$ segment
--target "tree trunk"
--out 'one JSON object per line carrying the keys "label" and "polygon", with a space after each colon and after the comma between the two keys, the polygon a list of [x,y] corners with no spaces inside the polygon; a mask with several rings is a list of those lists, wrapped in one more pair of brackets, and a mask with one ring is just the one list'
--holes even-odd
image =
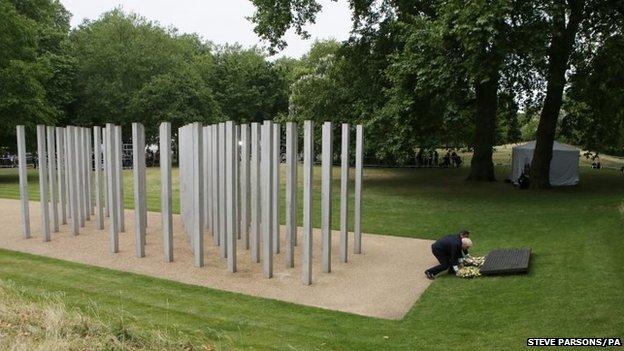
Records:
{"label": "tree trunk", "polygon": [[491,75],[487,81],[475,82],[476,104],[475,126],[476,125],[474,144],[474,151],[471,163],[471,169],[467,180],[474,181],[495,181],[494,168],[492,158],[495,137],[497,106],[497,98],[499,82],[499,76],[497,71]]}
{"label": "tree trunk", "polygon": [[552,151],[559,114],[562,103],[562,98],[566,81],[565,74],[568,68],[569,61],[578,27],[582,18],[584,0],[569,2],[571,9],[569,22],[565,26],[565,13],[559,15],[560,25],[553,34],[550,44],[547,79],[547,90],[536,135],[536,144],[531,165],[530,180],[530,187],[534,189],[541,189],[550,188],[549,176],[550,172],[550,164],[552,157]]}

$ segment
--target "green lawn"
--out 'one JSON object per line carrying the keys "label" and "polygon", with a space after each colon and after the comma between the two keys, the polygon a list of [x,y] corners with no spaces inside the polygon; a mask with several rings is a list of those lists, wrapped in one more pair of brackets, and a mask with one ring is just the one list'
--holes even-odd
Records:
{"label": "green lawn", "polygon": [[[446,276],[437,278],[402,321],[389,321],[306,307],[126,273],[7,251],[0,250],[0,279],[12,281],[29,292],[60,291],[69,306],[112,323],[120,320],[141,330],[159,330],[172,338],[213,345],[218,349],[344,350],[497,349],[524,349],[528,337],[624,336],[624,241],[622,237],[622,221],[618,210],[624,194],[624,178],[617,171],[582,168],[580,186],[542,192],[520,191],[505,183],[474,184],[463,181],[468,169],[366,169],[364,183],[363,228],[365,232],[433,239],[461,228],[471,229],[477,255],[501,247],[532,247],[533,253],[530,275],[464,280]],[[0,175],[0,197],[15,198],[19,197],[15,170],[1,170]],[[158,210],[158,172],[149,170],[150,210]],[[129,172],[126,176],[126,205],[131,207],[131,178]],[[31,198],[37,199],[36,175],[30,173]],[[505,169],[499,168],[498,179],[504,179]],[[334,214],[340,209],[335,201]],[[337,196],[338,181],[333,188]]]}

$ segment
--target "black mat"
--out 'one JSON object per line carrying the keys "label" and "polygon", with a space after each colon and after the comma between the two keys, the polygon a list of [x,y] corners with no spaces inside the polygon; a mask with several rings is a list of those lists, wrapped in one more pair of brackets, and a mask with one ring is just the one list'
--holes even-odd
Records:
{"label": "black mat", "polygon": [[480,270],[481,274],[486,275],[513,274],[527,273],[530,259],[531,249],[529,248],[520,248],[518,249],[501,249],[492,251],[487,255],[484,263]]}

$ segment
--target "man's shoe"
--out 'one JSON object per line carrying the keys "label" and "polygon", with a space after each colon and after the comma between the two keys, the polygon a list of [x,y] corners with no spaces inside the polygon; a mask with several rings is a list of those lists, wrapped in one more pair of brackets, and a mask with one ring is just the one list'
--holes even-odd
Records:
{"label": "man's shoe", "polygon": [[435,276],[431,273],[429,271],[425,271],[425,274],[428,279],[433,280],[435,279]]}

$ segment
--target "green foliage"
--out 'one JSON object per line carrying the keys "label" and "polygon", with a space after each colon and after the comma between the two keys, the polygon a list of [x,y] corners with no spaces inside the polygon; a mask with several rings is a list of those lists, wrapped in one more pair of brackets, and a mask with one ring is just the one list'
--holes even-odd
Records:
{"label": "green foliage", "polygon": [[214,123],[219,121],[221,117],[221,110],[215,99],[212,91],[209,86],[205,84],[196,68],[191,65],[185,65],[174,71],[168,72],[155,76],[133,95],[128,108],[132,121],[143,123],[146,127],[146,135],[151,137],[151,142],[157,142],[158,128],[160,122],[167,121],[172,123],[172,127],[175,131],[184,124],[196,121],[201,121],[205,123]]}
{"label": "green foliage", "polygon": [[232,46],[227,45],[217,49],[214,56],[215,66],[209,82],[214,92],[216,100],[223,114],[229,119],[241,122],[261,121],[273,119],[277,114],[286,112],[287,106],[287,82],[286,77],[287,71],[278,68],[273,64],[267,61],[265,55],[257,48],[244,49],[237,45]]}
{"label": "green foliage", "polygon": [[[304,72],[291,87],[289,117],[299,119],[352,121],[362,122],[375,131],[374,135],[367,136],[367,156],[384,162],[403,164],[412,160],[417,147],[473,145],[477,115],[485,113],[476,106],[475,89],[487,81],[497,86],[499,79],[515,88],[525,88],[531,80],[515,73],[527,70],[526,46],[520,39],[520,23],[527,28],[535,22],[528,16],[530,5],[503,0],[493,2],[473,1],[387,1],[349,0],[353,14],[353,34],[348,41],[332,49],[332,56],[320,55],[328,58],[326,65],[314,60],[303,58]],[[320,8],[315,1],[282,1],[276,9],[275,2],[255,1],[257,13],[252,18],[256,25],[256,31],[274,47],[283,48],[281,37],[288,26],[297,27],[314,20],[315,12]],[[322,51],[313,46],[309,56]],[[495,97],[486,104],[495,107],[497,102]],[[517,137],[518,127],[513,127],[512,137]]]}
{"label": "green foliage", "polygon": [[520,129],[521,133],[521,140],[534,140],[536,136],[536,133],[539,121],[539,115],[532,113],[529,114],[525,113],[520,113],[519,117],[522,122]]}
{"label": "green foliage", "polygon": [[606,39],[593,58],[584,65],[580,65],[571,80],[564,107],[565,113],[562,121],[561,132],[571,142],[593,151],[622,154],[624,150],[624,84],[624,36],[616,35]]}
{"label": "green foliage", "polygon": [[466,73],[455,63],[463,61],[459,52],[454,52],[454,48],[444,42],[441,31],[446,30],[443,22],[435,22],[425,17],[415,18],[409,23],[400,24],[402,48],[392,55],[391,63],[385,73],[392,82],[387,94],[389,98],[378,121],[378,126],[391,122],[386,126],[392,145],[399,146],[387,151],[395,155],[402,150],[401,158],[409,157],[408,151],[414,153],[417,146],[437,146],[443,141],[450,145],[462,144],[468,141],[472,128],[471,110],[475,107]]}
{"label": "green foliage", "polygon": [[[381,162],[389,164],[401,164],[399,154],[413,154],[410,143],[420,135],[409,132],[410,121],[398,124],[389,119],[382,109],[387,104],[389,97],[388,91],[391,87],[391,82],[385,73],[391,62],[392,54],[401,44],[397,29],[393,21],[380,23],[377,31],[368,31],[360,37],[349,39],[338,52],[340,59],[336,78],[339,84],[343,88],[341,97],[343,106],[340,117],[344,121],[364,124],[366,130],[376,131],[366,135],[366,142],[364,148],[365,157],[371,162]],[[391,117],[400,118],[398,114]]]}
{"label": "green foliage", "polygon": [[165,120],[173,122],[174,130],[182,124],[194,121],[209,123],[230,119],[241,121],[262,121],[286,114],[288,106],[288,90],[297,61],[269,62],[263,52],[255,48],[245,50],[239,46],[216,47],[194,35],[181,34],[174,28],[167,28],[133,13],[126,13],[119,9],[109,11],[96,20],[87,20],[74,30],[69,31],[69,14],[57,0],[40,0],[18,1],[0,0],[0,102],[0,138],[12,147],[16,124],[26,124],[32,135],[34,125],[39,123],[64,125],[71,124],[90,126],[111,122],[123,125],[127,136],[131,122],[141,122],[145,125],[148,140],[155,141],[158,123]]}
{"label": "green foliage", "polygon": [[321,8],[317,1],[313,0],[279,1],[267,0],[250,0],[256,7],[256,11],[250,18],[256,25],[254,31],[263,39],[268,40],[271,44],[271,51],[275,53],[275,48],[283,49],[287,44],[282,38],[288,29],[293,27],[296,33],[305,38],[309,38],[309,34],[304,27],[307,23],[314,23],[316,15]]}
{"label": "green foliage", "polygon": [[[318,41],[302,59],[281,58],[271,62],[263,50],[235,45],[216,46],[193,36],[117,8],[94,20],[88,20],[69,32],[69,14],[57,0],[0,0],[0,138],[13,148],[14,124],[23,122],[32,136],[35,123],[93,125],[111,121],[126,126],[135,121],[145,123],[148,140],[154,140],[158,121],[169,120],[177,126],[190,121],[212,122],[231,119],[242,122],[268,120],[304,120],[363,123],[367,130],[375,130],[366,137],[365,154],[367,161],[401,165],[412,161],[416,148],[437,146],[470,147],[487,158],[492,145],[534,137],[548,82],[550,40],[565,27],[567,4],[541,1],[483,0],[460,1],[348,0],[353,20],[352,36],[345,42]],[[597,150],[619,151],[622,147],[620,57],[616,38],[622,35],[622,4],[592,0],[582,0],[585,8],[570,60],[574,69],[566,100],[562,134],[572,142]],[[321,5],[317,0],[253,0],[255,31],[270,43],[270,52],[284,47],[283,36],[290,27],[306,38],[305,25],[313,23]]]}
{"label": "green foliage", "polygon": [[[15,133],[15,124],[25,124],[32,133],[37,123],[55,123],[63,114],[67,102],[66,89],[54,89],[65,84],[65,76],[62,62],[67,61],[63,48],[69,28],[69,15],[58,1],[42,0],[14,1],[10,0],[0,0],[0,126],[0,140],[11,140]],[[9,146],[14,147],[13,142]]]}
{"label": "green foliage", "polygon": [[146,127],[146,132],[148,140],[155,140],[159,122],[167,120],[173,123],[174,130],[183,124],[193,121],[212,123],[227,119],[239,121],[260,121],[273,118],[287,109],[287,71],[269,62],[261,51],[255,48],[245,50],[239,46],[216,47],[209,43],[203,42],[195,35],[180,34],[173,28],[166,28],[135,14],[129,14],[117,9],[105,14],[98,20],[85,22],[70,35],[71,45],[76,62],[76,75],[80,77],[74,83],[73,123],[90,125],[111,122],[127,125],[132,122],[142,122]]}
{"label": "green foliage", "polygon": [[498,135],[497,144],[515,143],[522,140],[522,133],[520,128],[519,115],[519,107],[512,93],[499,93],[499,117],[500,115],[498,130],[497,129]]}
{"label": "green foliage", "polygon": [[[72,53],[76,60],[78,79],[75,80],[74,89],[76,101],[73,107],[74,111],[73,122],[78,124],[89,125],[111,122],[127,125],[137,117],[139,122],[145,120],[144,113],[151,112],[155,109],[170,110],[171,106],[146,106],[139,110],[131,105],[133,101],[149,99],[144,95],[153,90],[146,86],[159,79],[163,82],[161,75],[174,75],[179,72],[188,60],[201,53],[201,46],[195,37],[181,36],[173,29],[166,29],[135,14],[126,14],[117,9],[105,14],[97,21],[87,21],[71,33]],[[153,97],[150,101],[153,105],[158,98]],[[166,90],[171,87],[161,87]],[[158,119],[159,115],[151,117]]]}
{"label": "green foliage", "polygon": [[296,79],[291,86],[289,105],[289,118],[300,121],[310,120],[320,123],[334,120],[338,121],[343,112],[341,102],[342,88],[337,80],[337,76],[341,73],[338,66],[340,58],[336,56],[341,45],[335,41],[316,41],[309,52],[301,59],[300,67],[296,74]]}
{"label": "green foliage", "polygon": [[[622,32],[622,15],[624,11],[621,3],[590,0],[577,0],[566,2],[497,0],[493,1],[453,1],[349,0],[353,23],[352,37],[337,52],[330,73],[307,75],[293,86],[291,98],[291,115],[303,119],[321,119],[338,114],[341,120],[361,120],[376,131],[375,136],[367,140],[367,151],[374,150],[374,157],[391,163],[403,163],[409,160],[416,147],[441,144],[474,146],[483,164],[488,165],[489,151],[495,142],[514,142],[534,135],[537,124],[534,111],[542,111],[546,94],[550,96],[547,116],[558,111],[558,87],[564,85],[567,58],[558,54],[570,43],[575,65],[580,67],[574,75],[587,77],[589,70],[581,69],[606,38]],[[285,43],[281,39],[289,27],[298,32],[308,23],[312,23],[321,7],[318,1],[260,1],[253,1],[257,11],[251,19],[256,24],[255,31],[270,43],[272,48],[282,49]],[[582,104],[569,104],[570,114],[568,130],[576,129],[574,140],[590,145],[588,133],[605,134],[590,125],[599,118],[587,116],[615,103],[617,99],[606,94],[602,99],[601,108],[596,108],[585,99]],[[619,126],[612,126],[604,144],[613,144],[622,131]],[[618,120],[613,112],[601,111],[602,115]],[[528,117],[522,121],[517,120],[522,111]],[[577,26],[580,38],[574,41]],[[553,61],[560,67],[554,70]],[[579,133],[585,133],[583,142]],[[591,137],[595,146],[597,137]]]}
{"label": "green foliage", "polygon": [[37,41],[36,34],[36,21],[20,13],[15,7],[13,3],[7,0],[0,1],[0,23],[2,30],[0,30],[0,47],[3,47],[0,51],[0,65],[4,66],[8,64],[10,60],[33,60],[36,56]]}
{"label": "green foliage", "polygon": [[[405,147],[390,151],[401,160],[407,159],[417,146],[437,146],[441,144],[451,146],[468,144],[476,148],[475,158],[484,150],[483,160],[492,159],[487,153],[493,146],[493,138],[483,137],[475,138],[476,129],[481,127],[482,136],[493,133],[491,125],[480,122],[479,115],[487,121],[495,117],[497,103],[495,94],[479,104],[479,92],[487,83],[496,91],[505,59],[511,49],[504,40],[512,29],[505,20],[512,8],[508,1],[485,2],[475,1],[441,1],[430,3],[430,10],[407,17],[397,24],[403,46],[393,54],[391,64],[385,72],[393,84],[388,91],[389,98],[379,123],[391,122],[390,129],[401,132],[390,135],[395,145],[410,143]],[[486,117],[489,112],[493,109],[494,116]],[[473,162],[474,167],[486,167]]]}
{"label": "green foliage", "polygon": [[[389,149],[389,139],[383,128],[387,125],[375,126],[375,115],[385,101],[383,90],[385,80],[379,78],[378,72],[388,64],[385,55],[367,53],[371,46],[369,42],[350,43],[348,46],[333,40],[315,42],[309,52],[291,69],[293,80],[290,86],[289,111],[287,119],[301,122],[305,120],[315,121],[318,130],[315,134],[317,150],[321,148],[321,136],[320,127],[322,122],[331,121],[337,126],[342,123],[365,124],[367,130],[376,130],[367,134],[364,153],[369,161],[386,160],[384,151]],[[341,141],[339,132],[334,131],[334,150],[338,150]],[[335,151],[334,158],[339,154]]]}

